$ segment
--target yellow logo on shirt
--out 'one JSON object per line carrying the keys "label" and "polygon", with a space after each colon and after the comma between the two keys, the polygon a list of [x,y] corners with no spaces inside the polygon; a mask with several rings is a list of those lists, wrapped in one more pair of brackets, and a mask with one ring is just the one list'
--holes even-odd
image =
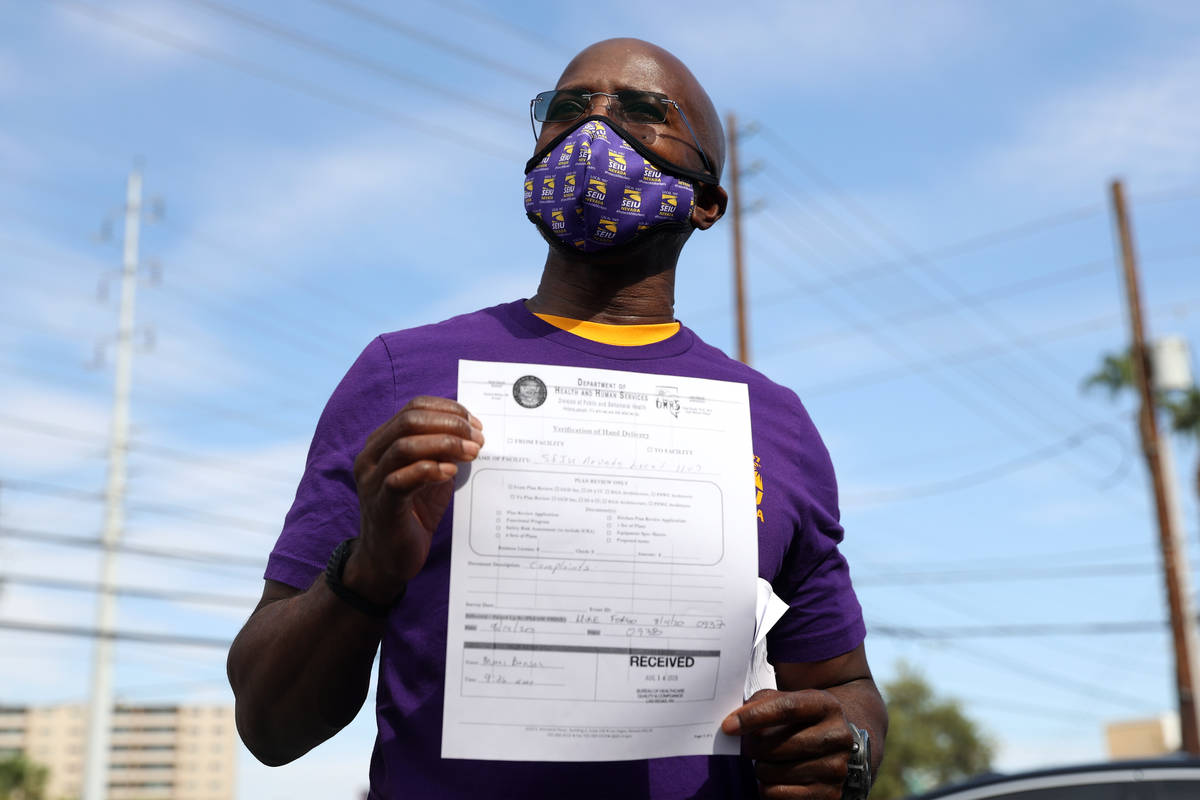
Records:
{"label": "yellow logo on shirt", "polygon": [[759,458],[756,454],[754,457],[754,481],[756,489],[756,511],[758,522],[765,522],[761,506],[764,493],[764,489],[763,482],[760,470],[761,463]]}

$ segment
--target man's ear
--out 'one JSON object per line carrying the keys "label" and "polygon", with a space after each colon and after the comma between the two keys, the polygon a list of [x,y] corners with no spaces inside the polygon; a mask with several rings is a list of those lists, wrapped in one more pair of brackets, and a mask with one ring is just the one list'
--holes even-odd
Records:
{"label": "man's ear", "polygon": [[696,197],[691,219],[696,229],[705,230],[709,228],[719,220],[725,212],[728,200],[728,195],[722,187],[709,184],[697,183],[698,190]]}

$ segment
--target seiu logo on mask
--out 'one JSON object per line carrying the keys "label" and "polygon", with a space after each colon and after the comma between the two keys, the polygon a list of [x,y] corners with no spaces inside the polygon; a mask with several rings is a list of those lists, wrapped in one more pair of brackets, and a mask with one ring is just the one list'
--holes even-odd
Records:
{"label": "seiu logo on mask", "polygon": [[618,232],[618,224],[617,220],[603,217],[599,220],[596,230],[592,237],[598,241],[610,241],[615,238]]}
{"label": "seiu logo on mask", "polygon": [[633,214],[640,215],[641,211],[641,199],[642,193],[640,189],[636,189],[629,187],[625,187],[622,193],[624,193],[619,211],[626,214]]}
{"label": "seiu logo on mask", "polygon": [[585,197],[585,202],[602,208],[605,206],[606,194],[606,181],[596,178],[591,178],[588,182],[587,191]]}
{"label": "seiu logo on mask", "polygon": [[625,154],[618,151],[610,151],[608,155],[608,173],[616,177],[625,177],[627,173],[627,160]]}

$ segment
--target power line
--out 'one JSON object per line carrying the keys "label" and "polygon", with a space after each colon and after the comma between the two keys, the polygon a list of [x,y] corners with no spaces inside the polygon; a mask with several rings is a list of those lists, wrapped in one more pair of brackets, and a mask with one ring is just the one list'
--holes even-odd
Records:
{"label": "power line", "polygon": [[[481,55],[475,51],[458,45],[451,41],[439,38],[419,28],[407,24],[393,16],[388,15],[347,0],[315,0],[324,4],[410,39],[487,68],[494,73],[504,74],[517,79],[540,85],[546,78],[513,67],[509,62]],[[195,3],[201,0],[188,0]]]}
{"label": "power line", "polygon": [[[900,253],[907,262],[917,267],[963,308],[968,309],[989,327],[1008,340],[1020,338],[1021,331],[987,306],[962,303],[968,294],[957,281],[905,241],[894,231],[869,212],[857,201],[844,192],[779,136],[765,129],[763,135],[811,180],[836,200],[878,238]],[[1030,386],[1038,390],[1036,395],[1013,392],[1008,385],[989,374],[980,374],[976,377],[991,386],[993,391],[1006,396],[1013,406],[1026,408],[1034,419],[1046,427],[1061,430],[1060,426],[1031,403],[1029,397],[1049,394],[1046,383],[1021,365],[1009,362],[1008,367]],[[1058,381],[1072,369],[1039,348],[1040,342],[1031,342],[1026,351]],[[902,269],[896,274],[932,297],[931,292]],[[838,232],[845,238],[851,238],[865,248],[878,252],[875,246],[853,232],[848,235]],[[1064,409],[1065,405],[1055,404],[1055,410]],[[838,222],[837,229],[843,228]]]}
{"label": "power line", "polygon": [[469,2],[461,2],[457,0],[438,0],[436,5],[449,7],[460,14],[483,22],[493,28],[501,28],[531,44],[540,48],[545,52],[569,58],[573,54],[564,48],[555,46],[555,40],[550,36],[534,34],[513,24],[507,19],[501,16],[493,15]]}
{"label": "power line", "polygon": [[1020,470],[1049,459],[1057,457],[1080,446],[1090,438],[1099,434],[1108,434],[1122,446],[1122,460],[1105,483],[1112,486],[1128,470],[1130,459],[1130,448],[1127,442],[1114,434],[1105,426],[1089,426],[1063,439],[1013,459],[962,475],[923,484],[856,494],[847,492],[845,500],[852,503],[871,504],[893,503],[903,500],[916,499],[959,491],[1001,478]]}
{"label": "power line", "polygon": [[[948,314],[965,304],[985,304],[996,300],[1018,296],[1042,289],[1059,286],[1101,273],[1112,266],[1111,259],[1099,259],[1052,271],[1026,279],[1004,284],[974,293],[958,304],[944,302],[932,303],[921,308],[901,311],[882,317],[878,327],[885,328]],[[799,296],[810,298],[830,288],[828,283],[799,284],[786,290],[778,291],[755,301],[756,307],[767,307],[791,301]],[[852,331],[839,330],[831,332],[817,333],[789,343],[788,348],[793,349],[836,341],[855,335]]]}
{"label": "power line", "polygon": [[[894,230],[868,211],[862,204],[835,185],[832,181],[799,153],[781,137],[766,129],[763,135],[811,180],[832,196],[876,236],[900,253],[906,262],[917,267],[957,303],[960,308],[968,309],[988,326],[1009,341],[1021,339],[1021,330],[987,305],[970,302],[970,295],[957,280],[908,243]],[[1026,339],[1029,345],[1022,348],[1041,366],[1056,379],[1071,373],[1071,367],[1039,348],[1040,342]],[[1028,371],[1011,363],[1011,368],[1032,387],[1044,391],[1046,384]],[[901,270],[899,275],[928,294],[927,290]]]}
{"label": "power line", "polygon": [[868,624],[868,630],[878,635],[895,638],[929,640],[955,640],[969,638],[1000,638],[1023,637],[1117,635],[1167,632],[1167,622],[1160,620],[1154,621],[1092,622],[1088,623],[1040,623],[962,626],[906,626],[886,624]]}
{"label": "power line", "polygon": [[[1084,660],[1089,667],[1102,663],[1108,669],[1119,668],[1140,678],[1150,669],[1145,662],[1130,658],[1131,654],[1127,647],[1116,653],[1082,645],[1076,640],[1050,639],[1035,636],[1028,642],[1035,646],[1043,646],[1054,664],[1064,667],[1064,655],[1073,655]],[[979,594],[945,584],[915,582],[904,585],[904,591],[931,602],[938,612],[950,611],[982,624],[1003,624],[1007,620],[995,619],[994,606],[988,606],[985,613],[973,606],[972,601]],[[1118,553],[1124,554],[1129,548],[1122,549],[1109,547],[1056,553],[1031,553],[1013,554],[1005,565],[1003,558],[988,560],[987,566],[1008,566],[1025,567],[1032,563],[1061,563],[1070,557],[1101,555],[1110,557]],[[855,555],[855,564],[860,562],[885,575],[895,567],[905,571],[905,565],[901,564],[875,562],[861,555]],[[931,565],[923,561],[919,566],[906,569],[912,572],[928,572]],[[954,565],[940,564],[932,565],[944,570],[955,569]],[[974,564],[958,565],[959,570],[977,568]],[[1136,555],[1144,555],[1145,547],[1136,547]],[[1062,585],[1055,582],[1054,586],[1059,589]]]}
{"label": "power line", "polygon": [[[850,331],[865,335],[897,362],[897,366],[890,369],[891,374],[906,375],[912,372],[925,372],[930,366],[939,364],[957,370],[984,391],[986,399],[991,402],[1004,402],[1004,411],[998,411],[985,404],[969,399],[944,380],[928,376],[924,376],[939,388],[979,415],[986,417],[999,427],[1018,436],[1012,412],[1013,408],[1026,410],[1026,416],[1017,418],[1029,425],[1035,425],[1061,434],[1063,427],[1046,415],[1033,399],[1045,393],[1039,385],[1039,393],[1018,392],[1013,386],[990,373],[973,371],[943,354],[939,354],[925,342],[916,342],[922,349],[933,354],[931,359],[924,363],[908,354],[891,335],[884,335],[878,326],[867,323],[864,318],[849,316],[845,308],[827,296],[822,302],[844,317],[851,319]],[[824,271],[836,281],[838,277],[833,266],[807,242],[768,209],[764,214],[776,220],[776,227],[782,234],[809,249],[816,264],[825,263]],[[828,389],[828,384],[815,387],[805,387],[808,397]],[[857,385],[857,377],[831,382],[839,389],[844,382]],[[866,302],[857,294],[847,291],[862,307],[867,308]],[[1022,372],[1022,377],[1034,384],[1039,382]],[[878,312],[867,310],[870,315],[879,316]],[[998,352],[1005,352],[1006,348],[999,346]],[[778,354],[782,348],[775,348],[774,355]],[[1031,347],[1041,342],[1030,342]],[[1056,405],[1058,411],[1062,406]]]}
{"label": "power line", "polygon": [[[158,222],[174,229],[189,242],[197,244],[219,253],[228,260],[231,255],[238,265],[269,276],[290,289],[300,289],[322,302],[326,309],[343,312],[357,321],[362,317],[386,316],[386,309],[372,309],[360,303],[360,299],[340,291],[335,287],[313,284],[299,275],[281,268],[206,232],[198,230],[189,224],[185,231],[176,225],[171,217],[164,217]],[[63,199],[79,202],[80,192],[66,185],[52,184],[0,168],[0,174],[8,180],[30,185]],[[38,252],[38,248],[0,234],[0,243],[17,249],[21,256],[52,264],[59,264],[63,261],[60,255],[46,251]],[[312,328],[312,321],[307,319],[305,327]],[[328,334],[334,339],[339,334]],[[61,284],[55,290],[61,292]],[[329,303],[331,298],[338,302]]]}
{"label": "power line", "polygon": [[932,566],[942,570],[965,570],[983,568],[1002,568],[1010,566],[1023,567],[1031,562],[1064,564],[1073,560],[1116,556],[1143,555],[1148,552],[1144,545],[1114,545],[1110,546],[1047,552],[1031,552],[1017,553],[1007,552],[1002,555],[992,555],[971,559],[949,561],[931,562],[925,560],[918,562],[899,562],[892,560],[877,565],[881,570],[922,571]]}
{"label": "power line", "polygon": [[[209,552],[200,550],[144,546],[125,542],[119,542],[112,547],[118,552],[154,559],[213,566],[249,568],[262,571],[267,563],[262,559],[239,556],[235,554]],[[6,526],[1,526],[0,538],[23,540],[42,544],[89,549],[101,549],[106,547],[100,537],[79,537],[48,531]]]}
{"label": "power line", "polygon": [[[166,408],[185,413],[194,421],[196,412],[231,420],[270,435],[285,434],[291,436],[297,434],[297,426],[282,425],[278,417],[268,417],[238,408],[232,408],[216,403],[164,390],[160,387],[139,387],[139,402],[149,399],[151,408]],[[18,364],[10,360],[0,359],[0,370],[19,375],[31,375],[77,389],[85,383],[94,384],[101,379],[99,374],[86,368],[82,362],[77,363],[69,376],[60,366]],[[155,397],[159,399],[159,406],[154,405]]]}
{"label": "power line", "polygon": [[417,117],[410,116],[359,98],[349,96],[323,86],[265,66],[245,60],[224,51],[204,45],[160,28],[154,27],[120,14],[91,6],[78,0],[50,0],[95,21],[173,49],[179,50],[326,102],[414,130],[432,138],[454,141],[471,149],[512,163],[520,162],[525,155],[493,146],[484,139],[468,136],[456,129],[429,123]]}
{"label": "power line", "polygon": [[[288,344],[299,353],[312,357],[318,351],[329,358],[342,359],[346,354],[345,350],[330,345],[327,339],[308,332],[312,326],[302,325],[290,326],[273,318],[261,315],[243,307],[224,305],[224,299],[212,290],[198,286],[186,287],[173,283],[163,283],[162,288],[167,292],[177,294],[188,302],[205,307],[211,312],[232,321],[239,327],[250,326],[266,333],[279,341]],[[312,379],[312,373],[303,377]]]}
{"label": "power line", "polygon": [[[276,536],[278,531],[265,521],[258,520],[167,503],[139,501],[127,503],[128,510],[155,514],[222,527],[232,527],[258,534]],[[38,481],[0,476],[0,488],[85,502],[104,502],[105,493]]]}
{"label": "power line", "polygon": [[[1094,203],[1054,213],[995,230],[976,234],[962,240],[916,253],[924,262],[935,262],[1028,237],[1034,234],[1091,218],[1101,214],[1105,208],[1102,203]],[[913,265],[909,259],[884,259],[842,273],[837,281],[831,280],[815,283],[809,289],[813,291],[825,291],[837,287],[842,282],[849,284],[860,282],[882,276],[893,277],[896,272]],[[795,185],[772,172],[767,174],[800,203],[802,208],[830,220],[826,225],[845,231],[846,227],[818,203],[805,203]],[[845,240],[861,241],[852,231],[840,236]],[[771,135],[769,129],[764,135],[769,139]]]}
{"label": "power line", "polygon": [[[949,366],[998,355],[1015,348],[1025,348],[1035,343],[1066,339],[1092,332],[1107,329],[1122,323],[1122,317],[1118,312],[1091,318],[1017,338],[1005,343],[991,344],[943,354],[924,361],[912,361],[896,367],[891,367],[860,373],[856,375],[806,387],[803,392],[808,396],[815,396],[853,389],[929,371],[945,366]],[[1156,307],[1155,313],[1180,317],[1190,315],[1195,308],[1200,307],[1200,297],[1182,302]]]}
{"label": "power line", "polygon": [[[329,341],[340,338],[348,343],[349,339],[308,319],[298,320],[291,325],[260,314],[253,314],[236,305],[229,305],[225,298],[209,288],[201,286],[188,288],[175,283],[163,283],[158,286],[168,294],[174,294],[194,306],[202,306],[212,313],[230,320],[240,329],[248,325],[281,342],[290,345],[305,355],[311,355],[314,348],[323,349],[332,357],[342,358],[343,352],[329,346]],[[312,375],[301,375],[280,366],[279,361],[257,362],[255,369],[261,371],[269,371],[287,380],[310,379]],[[51,255],[26,252],[21,256],[57,266],[62,266],[62,259]],[[180,320],[176,319],[172,321],[177,328]],[[327,293],[321,299],[328,301]],[[279,309],[275,309],[276,316],[280,315]],[[360,344],[354,344],[355,352]],[[318,332],[322,336],[312,336]]]}
{"label": "power line", "polygon": [[[933,369],[920,370],[921,376],[965,408],[988,420],[999,429],[1023,439],[1028,433],[1019,427],[1017,421],[1025,418],[1013,415],[1013,408],[1025,408],[1034,421],[1061,434],[1062,428],[1043,416],[1023,395],[1015,393],[1012,388],[988,374],[976,374],[963,371],[964,376],[971,379],[984,392],[984,396],[989,403],[1007,402],[1001,410],[974,398],[963,388]],[[893,358],[900,365],[892,370],[906,375],[919,361],[913,358],[890,336],[866,323],[861,315],[854,314],[844,305],[832,297],[826,297],[823,302],[833,313],[850,320],[854,329],[866,335],[883,351]],[[958,370],[961,366],[945,355],[934,354],[932,361]],[[799,393],[806,398],[820,392],[805,386]],[[779,228],[790,237],[795,235],[784,223],[779,222]],[[826,260],[818,254],[814,253],[818,265]],[[796,241],[812,250],[811,245],[802,239]],[[832,275],[832,264],[826,264],[825,272]],[[1091,481],[1081,469],[1078,474]],[[861,299],[852,294],[859,303],[865,305]],[[922,345],[925,350],[933,351],[928,345]],[[765,214],[774,216],[768,208]],[[856,380],[852,378],[837,384]]]}
{"label": "power line", "polygon": [[[271,480],[290,485],[295,483],[297,477],[289,471],[276,469],[266,465],[257,465],[240,460],[211,458],[164,446],[149,444],[132,438],[127,444],[131,451],[161,458],[179,463],[257,478]],[[0,426],[65,440],[102,445],[106,443],[101,434],[27,418],[0,413]]]}
{"label": "power line", "polygon": [[508,109],[481,101],[477,95],[461,92],[453,88],[430,82],[418,76],[407,73],[383,63],[334,46],[256,15],[209,0],[183,0],[235,21],[245,27],[251,27],[274,37],[338,62],[373,74],[399,84],[415,87],[444,98],[453,98],[459,103],[512,123],[516,116]]}
{"label": "power line", "polygon": [[98,583],[26,574],[0,573],[0,585],[7,583],[34,587],[131,597],[172,602],[206,605],[223,605],[247,608],[252,608],[259,600],[255,597],[214,593],[156,589],[148,587],[113,586],[110,590]]}
{"label": "power line", "polygon": [[[145,643],[229,649],[233,641],[217,638],[135,631],[120,631],[102,632],[94,628],[5,620],[0,620],[0,628],[25,632],[78,637],[110,639]],[[1059,687],[1073,687],[1080,691],[1091,692],[1124,704],[1144,705],[1144,701],[1133,697],[1077,681],[1068,681],[1059,676],[1050,675],[1037,671],[1025,673],[1026,677],[1040,676],[1051,680]],[[943,630],[930,628],[925,629],[875,624],[870,629],[880,635],[904,638],[928,639],[935,638],[940,640],[955,637],[942,635]],[[1095,623],[1089,626],[1069,625],[1072,630],[1084,627],[1098,627],[1088,633],[1107,632],[1114,626],[1129,626],[1139,632],[1147,632],[1148,627],[1156,623]],[[959,629],[955,636],[972,635],[971,629]],[[1164,623],[1157,623],[1159,630],[1164,627]],[[997,635],[994,631],[983,635]],[[1037,626],[1023,626],[1032,629]]]}
{"label": "power line", "polygon": [[958,698],[962,703],[972,706],[980,706],[999,711],[1005,711],[1026,716],[1038,716],[1057,721],[1075,720],[1081,717],[1096,720],[1102,717],[1098,714],[1077,708],[1052,708],[1040,704],[1024,703],[1008,698],[991,697],[975,695],[969,695]]}
{"label": "power line", "polygon": [[990,569],[926,571],[899,571],[876,575],[856,575],[853,582],[856,587],[900,586],[906,588],[916,584],[937,584],[1026,581],[1031,580],[1053,580],[1134,575],[1155,575],[1162,569],[1158,563],[1108,563],[1104,564],[1009,567]]}
{"label": "power line", "polygon": [[32,633],[153,644],[207,648],[228,649],[233,641],[219,638],[136,631],[103,631],[87,627],[25,622],[10,620],[0,620],[0,629]]}
{"label": "power line", "polygon": [[1068,675],[1052,672],[996,652],[965,644],[960,641],[943,639],[933,640],[915,639],[952,650],[990,668],[1004,670],[1028,680],[1045,684],[1058,690],[1076,693],[1094,702],[1100,700],[1143,710],[1149,705],[1146,700]]}
{"label": "power line", "polygon": [[[343,293],[332,287],[314,284],[305,280],[300,276],[284,270],[212,235],[189,227],[187,234],[188,239],[226,256],[233,255],[239,265],[246,266],[272,276],[282,284],[290,288],[299,288],[322,302],[325,308],[340,310],[356,317],[369,316],[384,316],[383,310],[369,308],[360,303],[360,298]],[[329,303],[331,298],[338,302]]]}

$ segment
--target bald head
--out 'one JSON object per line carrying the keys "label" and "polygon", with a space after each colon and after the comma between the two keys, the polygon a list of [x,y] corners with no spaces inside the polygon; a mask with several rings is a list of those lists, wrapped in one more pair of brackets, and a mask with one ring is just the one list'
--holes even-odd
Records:
{"label": "bald head", "polygon": [[[631,38],[615,38],[596,43],[586,48],[573,58],[560,77],[556,89],[573,88],[612,93],[624,89],[637,89],[658,92],[679,103],[719,178],[725,161],[725,139],[719,116],[709,96],[685,64],[667,50],[648,42]],[[661,137],[665,140],[660,146],[664,149],[695,151],[695,147],[685,127],[680,123],[677,130],[666,130]],[[697,163],[698,153],[686,162],[681,159],[677,163]]]}

